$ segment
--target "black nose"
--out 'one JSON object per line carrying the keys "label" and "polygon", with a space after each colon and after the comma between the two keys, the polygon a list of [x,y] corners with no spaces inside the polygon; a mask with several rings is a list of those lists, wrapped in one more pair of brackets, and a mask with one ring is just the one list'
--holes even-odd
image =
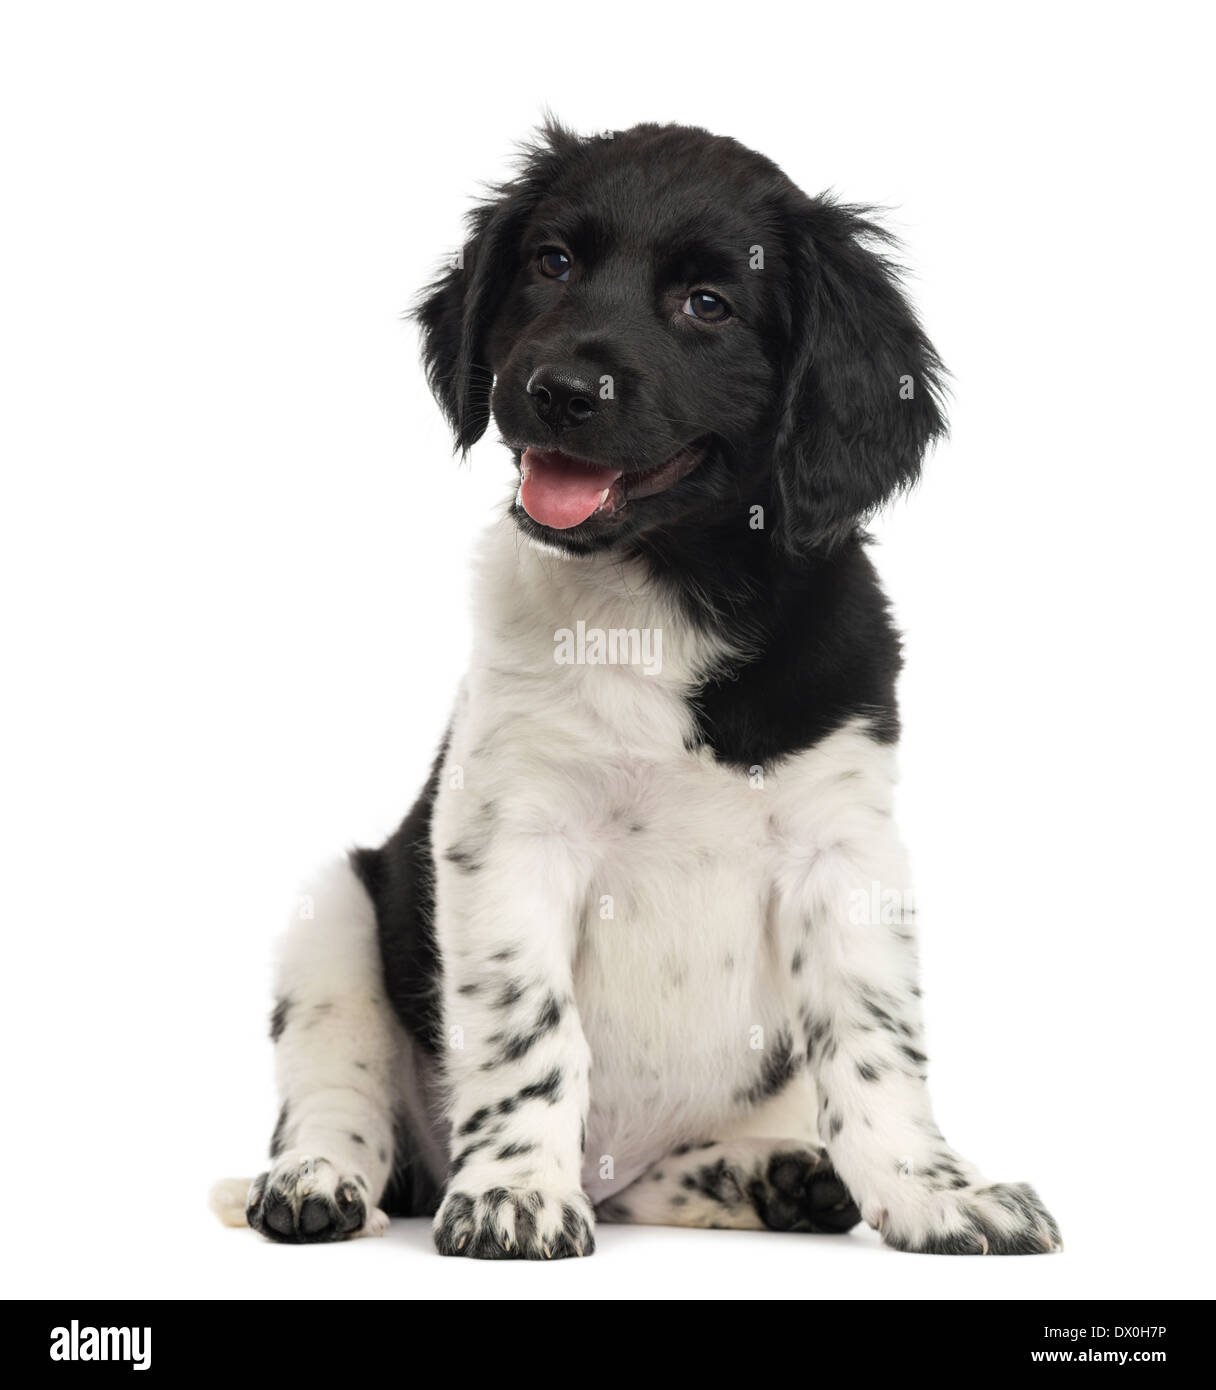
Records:
{"label": "black nose", "polygon": [[594,414],[599,406],[599,380],[588,370],[575,364],[539,366],[529,378],[526,389],[532,399],[533,407],[539,417],[554,428],[577,425]]}

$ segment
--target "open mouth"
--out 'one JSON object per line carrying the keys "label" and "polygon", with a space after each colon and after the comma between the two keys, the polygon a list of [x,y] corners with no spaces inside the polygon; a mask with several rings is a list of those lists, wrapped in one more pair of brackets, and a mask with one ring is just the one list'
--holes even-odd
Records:
{"label": "open mouth", "polygon": [[523,451],[520,462],[521,476],[519,502],[530,517],[548,528],[566,530],[592,519],[610,519],[630,501],[655,495],[672,487],[699,464],[705,449],[700,439],[680,448],[661,464],[642,472],[630,473],[592,463],[557,451],[530,447]]}

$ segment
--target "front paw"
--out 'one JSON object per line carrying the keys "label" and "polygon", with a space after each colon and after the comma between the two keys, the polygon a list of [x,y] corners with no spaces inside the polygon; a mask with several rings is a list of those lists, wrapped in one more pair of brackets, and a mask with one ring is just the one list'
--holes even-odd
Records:
{"label": "front paw", "polygon": [[898,1250],[932,1254],[1042,1254],[1062,1248],[1058,1225],[1029,1184],[973,1184],[953,1190],[908,1192],[885,1206],[867,1206],[863,1215],[869,1224],[880,1231],[886,1244]]}
{"label": "front paw", "polygon": [[434,1243],[441,1254],[483,1259],[557,1259],[591,1254],[594,1250],[594,1220],[590,1204],[583,1191],[510,1188],[501,1185],[476,1192],[457,1190],[447,1192],[433,1223]]}
{"label": "front paw", "polygon": [[321,1243],[342,1240],[357,1235],[381,1235],[387,1227],[387,1216],[369,1203],[367,1179],[357,1172],[344,1173],[334,1161],[318,1156],[288,1152],[279,1158],[272,1169],[254,1180],[247,1197],[246,1218],[250,1227],[272,1240],[287,1243]]}

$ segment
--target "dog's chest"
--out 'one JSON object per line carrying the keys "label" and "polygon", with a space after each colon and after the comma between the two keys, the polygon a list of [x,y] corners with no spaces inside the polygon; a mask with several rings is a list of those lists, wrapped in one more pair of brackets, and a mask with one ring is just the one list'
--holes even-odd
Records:
{"label": "dog's chest", "polygon": [[776,958],[770,915],[776,851],[761,776],[728,771],[684,753],[666,760],[634,765],[627,775],[613,777],[615,800],[608,831],[601,830],[578,936],[574,990],[592,1054],[591,1139],[598,1152],[624,1156],[651,1149],[656,1129],[665,1126],[675,1139],[708,1132],[741,1105],[763,1067],[767,1049],[788,1021],[792,1000]]}
{"label": "dog's chest", "polygon": [[[480,645],[454,725],[449,758],[467,773],[464,792],[439,797],[440,844],[474,841],[486,823],[515,838],[538,868],[528,882],[578,883],[573,922],[573,990],[592,1059],[587,1161],[593,1171],[600,1156],[610,1157],[618,1184],[681,1141],[712,1136],[753,1105],[783,1037],[794,1037],[798,998],[788,956],[780,956],[774,887],[789,870],[791,851],[831,832],[807,823],[807,793],[827,752],[815,750],[774,768],[725,766],[696,744],[691,700],[716,654],[639,577],[592,567],[538,569],[538,558],[511,546],[508,554],[492,552],[479,595]],[[556,634],[579,630],[661,630],[661,669],[597,662],[576,643],[573,662],[559,660]]]}
{"label": "dog's chest", "polygon": [[782,847],[775,812],[781,794],[765,771],[725,767],[685,744],[691,724],[685,699],[672,686],[630,671],[582,669],[546,674],[541,685],[496,667],[471,683],[471,706],[457,739],[500,765],[492,777],[523,815],[538,816],[527,832],[542,839],[555,882],[572,869],[581,884],[574,925],[574,996],[591,1053],[591,1108],[588,1120],[588,1162],[609,1155],[619,1178],[646,1165],[679,1141],[714,1133],[729,1117],[746,1109],[778,1040],[791,1029],[796,1010],[790,979],[779,967],[772,917],[772,892]]}

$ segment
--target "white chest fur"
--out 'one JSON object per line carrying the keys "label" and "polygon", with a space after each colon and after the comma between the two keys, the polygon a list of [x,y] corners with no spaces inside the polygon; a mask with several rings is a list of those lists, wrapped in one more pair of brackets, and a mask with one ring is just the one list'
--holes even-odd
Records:
{"label": "white chest fur", "polygon": [[[724,653],[711,647],[638,572],[609,562],[561,560],[520,545],[507,525],[491,534],[479,578],[477,646],[456,715],[435,815],[435,845],[463,843],[488,817],[542,851],[532,869],[574,883],[573,993],[592,1058],[587,1161],[611,1154],[618,1185],[684,1138],[713,1135],[751,1105],[777,1050],[802,1046],[788,947],[774,923],[779,896],[832,858],[844,835],[886,833],[891,783],[890,754],[853,725],[776,768],[725,769],[706,751],[689,751],[692,723],[686,697]],[[561,633],[651,633],[631,648],[649,663],[598,662],[590,646],[571,664]]]}

